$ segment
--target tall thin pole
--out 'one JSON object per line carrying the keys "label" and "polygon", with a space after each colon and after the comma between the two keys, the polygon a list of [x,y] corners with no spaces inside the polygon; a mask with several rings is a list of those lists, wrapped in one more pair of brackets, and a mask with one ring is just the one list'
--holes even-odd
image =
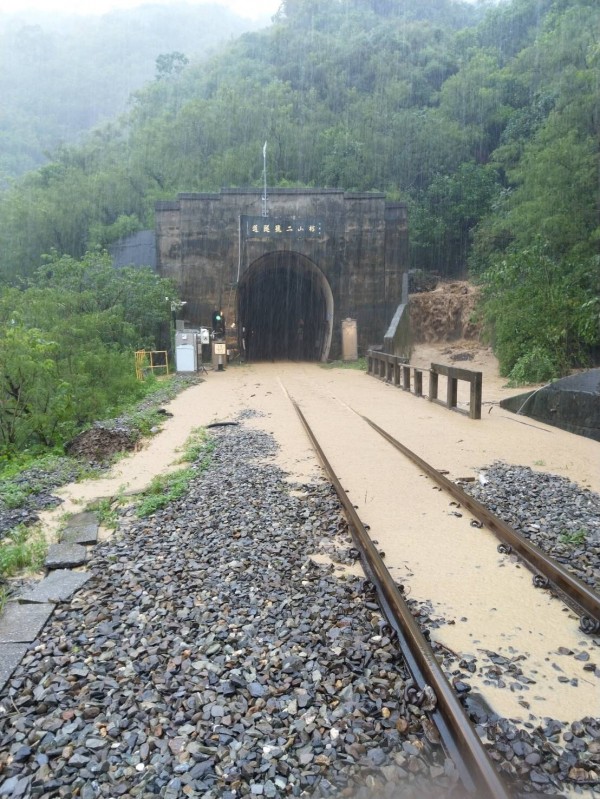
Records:
{"label": "tall thin pole", "polygon": [[262,200],[262,217],[268,217],[267,200],[267,175],[266,158],[267,142],[265,141],[263,148],[263,176],[264,188]]}

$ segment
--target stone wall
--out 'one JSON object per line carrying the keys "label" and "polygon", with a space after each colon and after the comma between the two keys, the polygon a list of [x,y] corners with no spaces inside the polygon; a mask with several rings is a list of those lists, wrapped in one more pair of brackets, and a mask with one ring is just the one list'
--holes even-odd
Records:
{"label": "stone wall", "polygon": [[383,340],[383,335],[401,298],[401,274],[407,263],[407,226],[406,207],[402,204],[386,204],[384,195],[376,193],[346,193],[340,190],[276,189],[268,194],[268,218],[261,219],[263,193],[256,189],[224,189],[218,194],[180,194],[175,202],[158,202],[156,207],[157,267],[160,274],[174,279],[184,300],[187,320],[192,326],[210,326],[212,311],[222,308],[231,323],[237,314],[237,286],[252,276],[251,266],[266,256],[275,261],[280,253],[295,252],[308,259],[323,273],[331,288],[334,300],[333,337],[330,357],[338,357],[341,345],[341,320],[349,316],[358,320],[359,352]]}

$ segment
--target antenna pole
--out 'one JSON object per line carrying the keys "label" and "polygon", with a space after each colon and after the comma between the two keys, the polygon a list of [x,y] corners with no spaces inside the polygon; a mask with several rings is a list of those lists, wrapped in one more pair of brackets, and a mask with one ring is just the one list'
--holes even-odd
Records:
{"label": "antenna pole", "polygon": [[267,142],[265,141],[263,148],[263,176],[264,188],[262,200],[262,217],[268,217],[267,200],[267,175],[266,158]]}

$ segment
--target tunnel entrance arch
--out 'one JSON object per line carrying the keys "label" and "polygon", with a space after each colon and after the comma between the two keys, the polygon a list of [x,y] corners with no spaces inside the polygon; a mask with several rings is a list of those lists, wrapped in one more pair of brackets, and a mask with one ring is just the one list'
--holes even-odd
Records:
{"label": "tunnel entrance arch", "polygon": [[327,361],[331,344],[334,301],[330,285],[322,271],[308,257],[293,251],[274,251],[261,256],[251,264],[244,274],[238,286],[238,326],[247,360],[286,360]]}
{"label": "tunnel entrance arch", "polygon": [[[322,311],[324,303],[329,325],[311,323],[307,341],[312,338],[316,356],[306,344],[305,358],[339,358],[342,354],[342,321],[348,317],[356,320],[359,353],[363,353],[372,345],[382,341],[402,296],[402,273],[408,261],[407,207],[401,203],[388,203],[381,192],[348,192],[338,189],[272,187],[268,196],[268,216],[262,216],[264,191],[259,188],[228,188],[216,193],[180,193],[176,199],[156,203],[156,246],[157,270],[161,276],[173,280],[185,305],[185,325],[191,328],[210,327],[214,310],[223,309],[229,323],[227,333],[232,349],[240,342],[240,317],[258,319],[276,309],[262,308],[253,297],[262,281],[274,286],[285,263],[292,274],[287,279],[298,279]],[[272,353],[292,357],[292,322],[287,326],[273,319]],[[268,357],[264,320],[260,325],[262,357]],[[298,313],[294,321],[305,319]],[[238,288],[243,296],[238,303]]]}

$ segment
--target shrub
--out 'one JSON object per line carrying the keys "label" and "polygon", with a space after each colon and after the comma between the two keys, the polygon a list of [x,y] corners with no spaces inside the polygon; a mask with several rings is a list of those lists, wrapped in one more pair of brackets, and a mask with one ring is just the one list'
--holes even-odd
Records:
{"label": "shrub", "polygon": [[547,247],[540,240],[534,247],[499,258],[483,275],[485,318],[503,375],[509,375],[513,382],[542,382],[567,373],[572,366],[585,365],[590,349],[600,343],[600,329],[598,325],[597,304],[591,299],[597,294],[599,270],[596,259],[557,260],[549,255]]}
{"label": "shrub", "polygon": [[170,320],[170,304],[165,298],[173,295],[171,284],[155,275],[151,270],[114,270],[107,253],[89,253],[80,261],[54,254],[23,289],[11,288],[0,297],[0,456],[37,444],[52,446],[63,443],[84,426],[144,396],[149,389],[135,377],[133,350],[154,343]]}
{"label": "shrub", "polygon": [[540,346],[535,346],[533,349],[519,358],[511,370],[508,376],[510,386],[520,386],[535,383],[544,383],[548,382],[554,378],[560,370],[560,366],[553,360],[552,353]]}

